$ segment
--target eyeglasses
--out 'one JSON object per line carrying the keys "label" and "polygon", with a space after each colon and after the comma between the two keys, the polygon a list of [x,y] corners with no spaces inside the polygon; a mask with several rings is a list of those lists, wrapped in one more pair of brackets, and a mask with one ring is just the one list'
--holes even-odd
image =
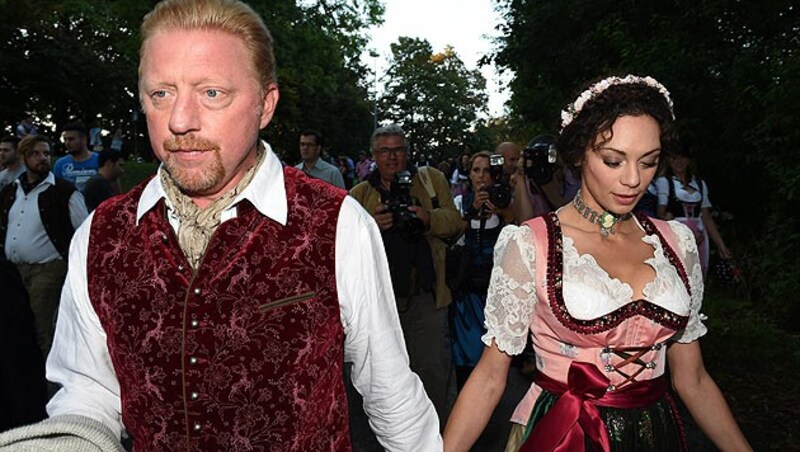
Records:
{"label": "eyeglasses", "polygon": [[382,148],[375,150],[375,154],[381,157],[385,157],[390,155],[404,154],[407,152],[407,148],[404,146],[398,146],[400,147],[388,148]]}
{"label": "eyeglasses", "polygon": [[299,145],[299,147],[303,148],[304,147],[314,147],[319,146],[315,143],[309,143],[301,142]]}

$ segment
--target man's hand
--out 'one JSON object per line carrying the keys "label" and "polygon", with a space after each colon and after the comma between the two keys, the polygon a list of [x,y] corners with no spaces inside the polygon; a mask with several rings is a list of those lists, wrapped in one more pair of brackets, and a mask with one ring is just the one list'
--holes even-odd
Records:
{"label": "man's hand", "polygon": [[376,206],[373,216],[378,226],[381,231],[385,231],[392,228],[393,224],[393,217],[392,213],[387,211],[387,206],[384,204],[380,204]]}
{"label": "man's hand", "polygon": [[419,206],[409,206],[407,210],[414,212],[418,218],[422,221],[426,228],[426,231],[430,224],[430,214],[426,208]]}

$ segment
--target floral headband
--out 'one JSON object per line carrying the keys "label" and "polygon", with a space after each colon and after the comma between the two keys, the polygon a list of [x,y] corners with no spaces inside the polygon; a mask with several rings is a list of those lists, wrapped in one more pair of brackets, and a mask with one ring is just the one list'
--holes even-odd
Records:
{"label": "floral headband", "polygon": [[611,86],[627,84],[644,84],[657,90],[664,96],[666,100],[674,120],[673,104],[669,92],[660,82],[649,76],[643,77],[632,75],[627,75],[624,77],[611,76],[592,85],[580,94],[576,100],[561,112],[561,130],[567,127],[577,116],[584,108],[585,104],[603,92]]}

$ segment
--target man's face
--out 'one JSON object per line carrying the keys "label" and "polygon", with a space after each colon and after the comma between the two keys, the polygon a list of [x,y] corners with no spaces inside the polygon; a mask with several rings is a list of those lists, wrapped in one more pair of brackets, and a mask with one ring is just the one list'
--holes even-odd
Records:
{"label": "man's face", "polygon": [[124,173],[124,159],[121,158],[114,162],[109,160],[105,165],[109,165],[109,169],[108,173],[112,181],[119,179]]}
{"label": "man's face", "polygon": [[15,163],[17,160],[16,145],[12,142],[0,142],[0,166],[7,166]]}
{"label": "man's face", "polygon": [[27,171],[39,178],[45,177],[50,170],[51,166],[50,160],[51,158],[51,153],[49,144],[45,142],[37,142],[31,151],[24,157],[24,161],[27,168]]}
{"label": "man's face", "polygon": [[396,135],[387,135],[378,137],[375,142],[373,148],[373,157],[380,175],[382,179],[389,180],[393,178],[395,173],[407,169],[407,154],[403,137]]}
{"label": "man's face", "polygon": [[140,95],[145,112],[153,150],[178,186],[197,201],[201,198],[205,201],[214,199],[231,190],[241,179],[249,167],[255,162],[259,130],[269,124],[279,97],[276,84],[260,87],[255,69],[249,63],[251,58],[240,38],[224,32],[208,30],[162,30],[154,34],[145,44],[140,65]]}
{"label": "man's face", "polygon": [[318,159],[321,151],[321,147],[322,146],[318,145],[316,136],[312,135],[301,135],[299,143],[300,153],[301,157],[303,161],[313,162]]}
{"label": "man's face", "polygon": [[503,169],[505,174],[510,175],[516,171],[517,163],[520,157],[520,149],[516,146],[510,143],[505,143],[496,149],[495,153],[503,156],[504,158]]}
{"label": "man's face", "polygon": [[63,134],[63,139],[69,154],[73,155],[81,153],[86,147],[87,141],[86,136],[77,131],[65,131]]}

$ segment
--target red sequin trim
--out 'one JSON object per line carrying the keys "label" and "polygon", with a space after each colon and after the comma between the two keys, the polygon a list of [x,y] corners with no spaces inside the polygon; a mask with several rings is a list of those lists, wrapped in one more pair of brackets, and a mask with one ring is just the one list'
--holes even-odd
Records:
{"label": "red sequin trim", "polygon": [[[561,324],[570,330],[583,334],[596,334],[608,331],[618,326],[624,321],[636,315],[641,315],[665,327],[678,331],[685,328],[688,321],[688,316],[682,316],[642,299],[634,301],[607,314],[598,318],[590,320],[584,320],[576,319],[569,314],[563,299],[562,283],[563,279],[563,236],[557,215],[552,212],[543,216],[547,228],[548,238],[547,267],[547,286],[549,303],[552,311]],[[648,235],[656,234],[661,242],[665,255],[671,264],[676,267],[677,271],[691,297],[691,291],[686,273],[679,259],[655,226],[648,218],[637,216],[643,227]]]}

